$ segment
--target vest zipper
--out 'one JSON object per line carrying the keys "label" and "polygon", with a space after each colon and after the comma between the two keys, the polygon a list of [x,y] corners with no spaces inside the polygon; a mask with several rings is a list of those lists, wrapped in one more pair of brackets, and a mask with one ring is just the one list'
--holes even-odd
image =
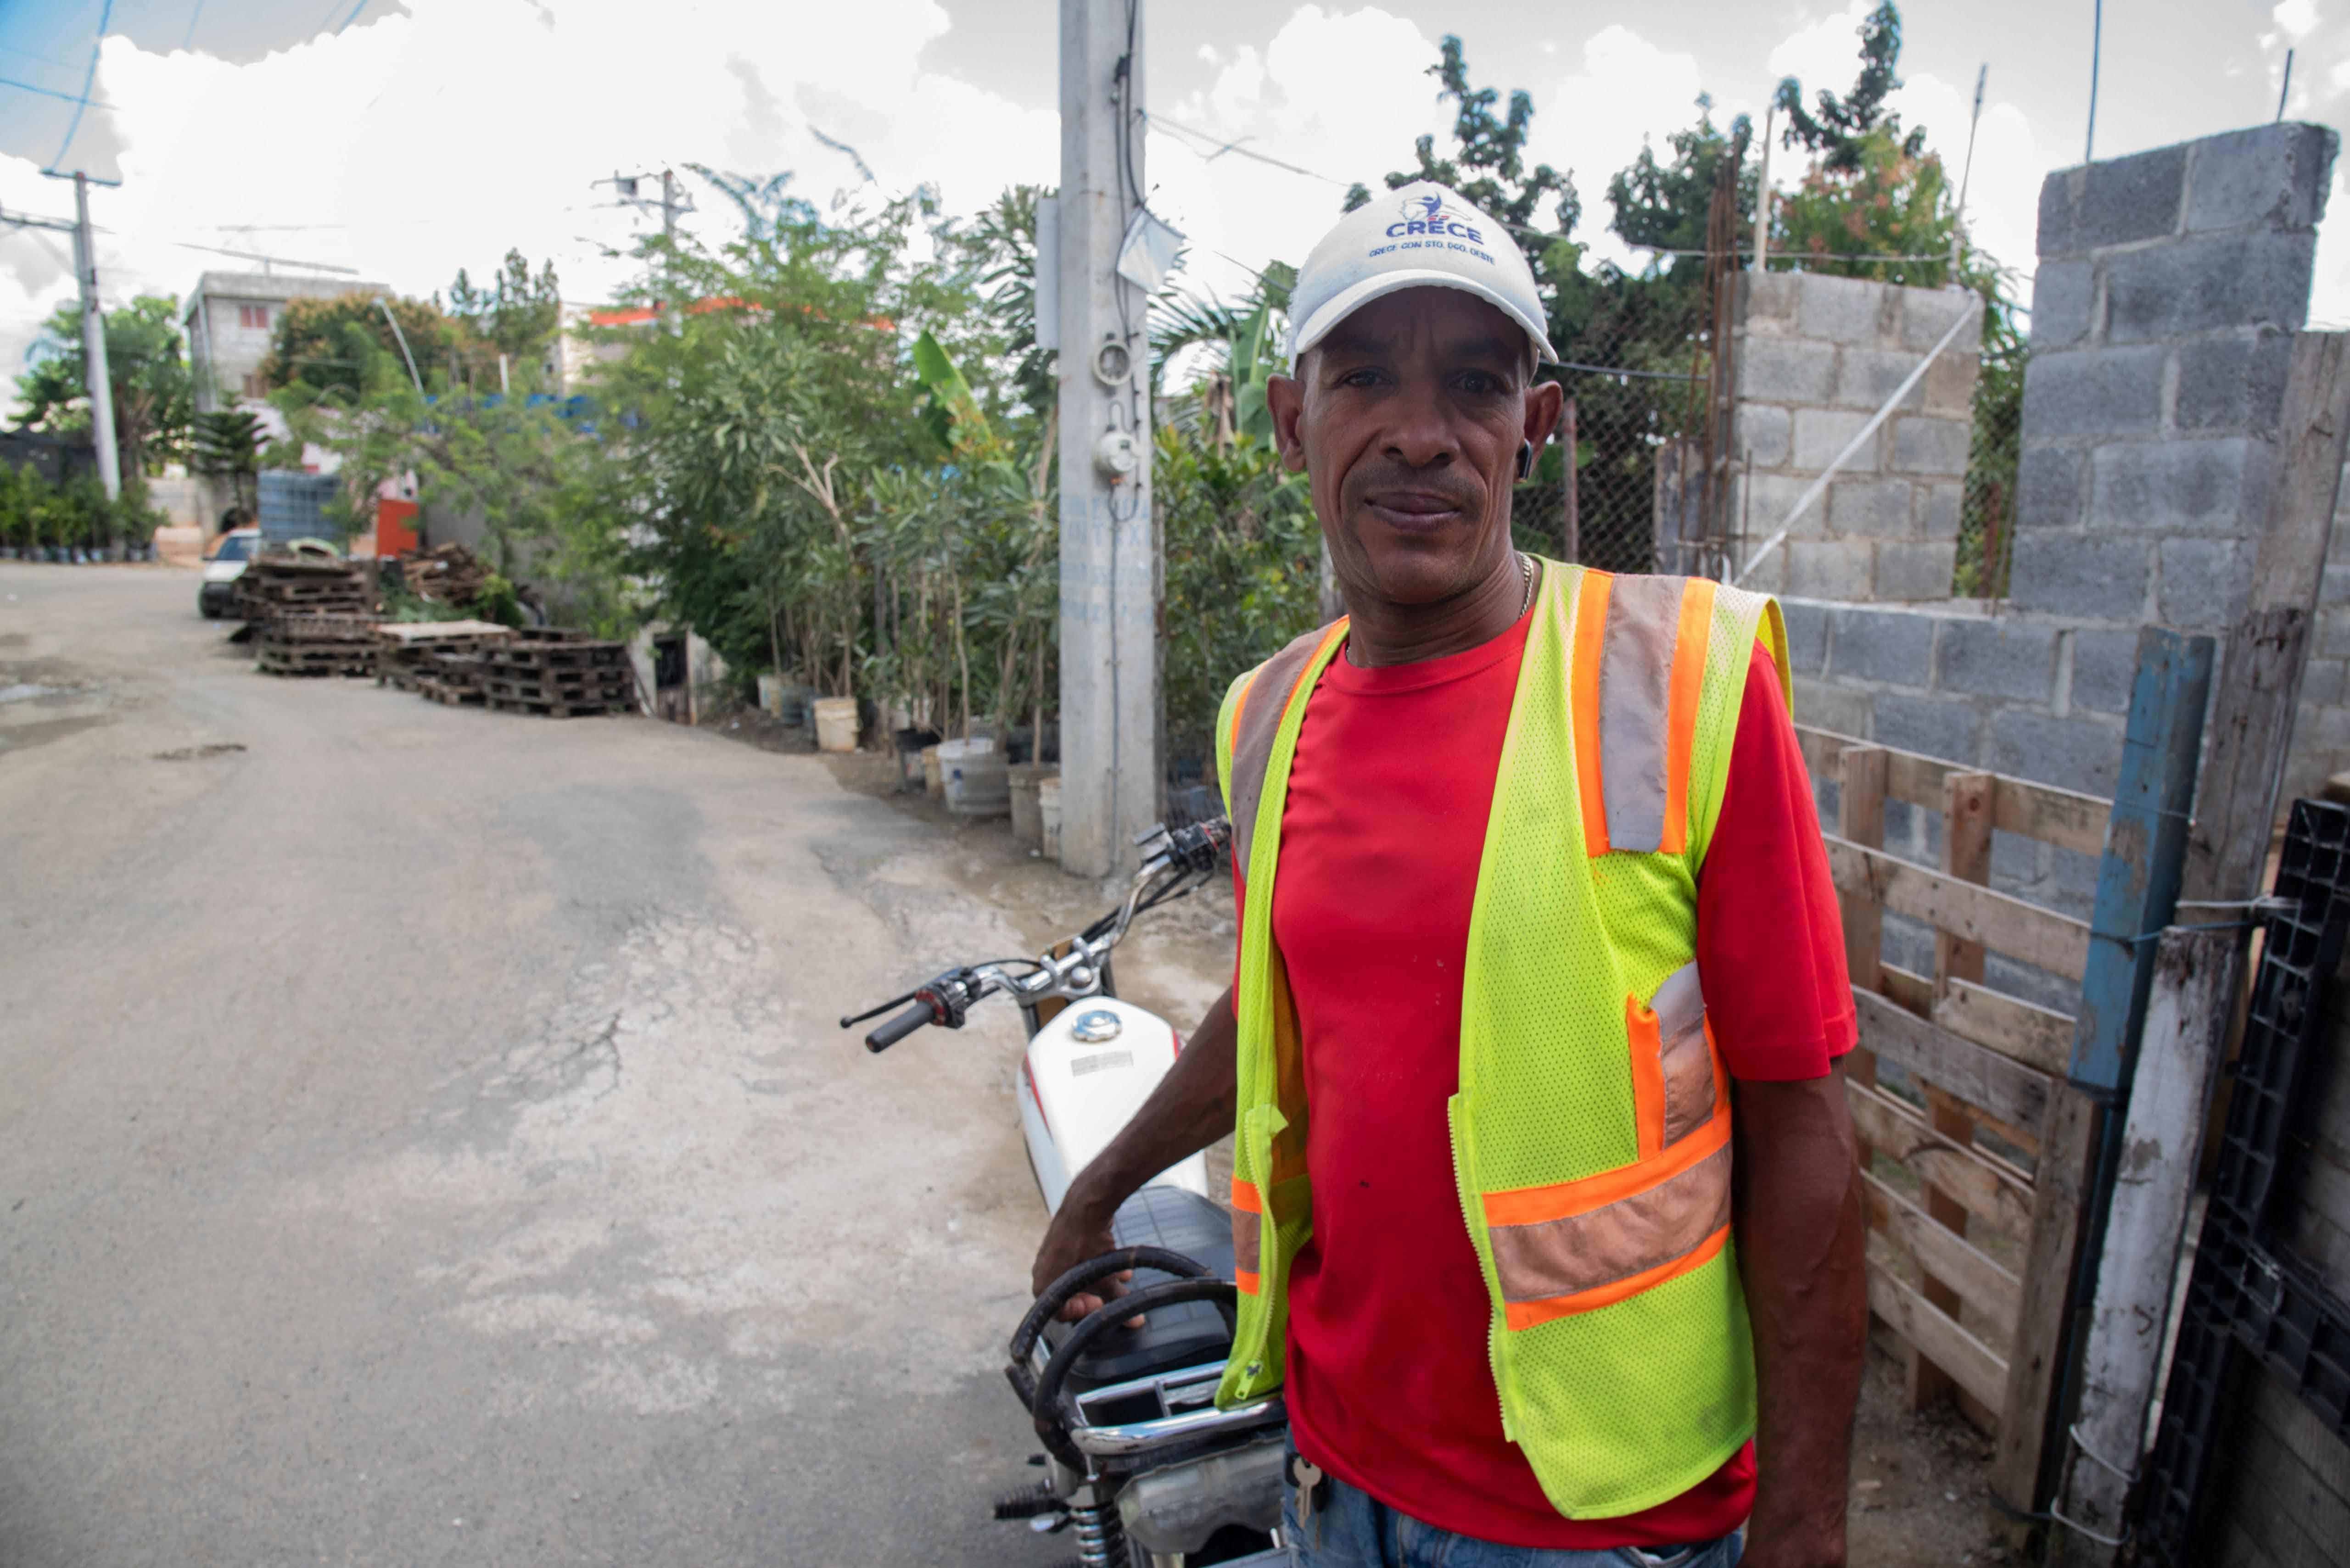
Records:
{"label": "vest zipper", "polygon": [[[1456,1188],[1472,1247],[1477,1247],[1480,1236],[1475,1212],[1476,1199],[1464,1167],[1467,1114],[1464,1096],[1457,1093],[1448,1103],[1449,1139]],[[1503,1386],[1503,1369],[1500,1336],[1504,1331],[1504,1321],[1500,1308],[1494,1302],[1497,1284],[1483,1249],[1479,1248],[1481,1271],[1487,1286],[1489,1301],[1488,1351],[1489,1370],[1494,1384],[1505,1439],[1517,1442]]]}

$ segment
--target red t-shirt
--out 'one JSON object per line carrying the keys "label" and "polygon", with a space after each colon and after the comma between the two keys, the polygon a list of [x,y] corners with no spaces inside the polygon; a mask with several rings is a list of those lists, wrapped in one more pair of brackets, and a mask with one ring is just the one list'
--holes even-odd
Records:
{"label": "red t-shirt", "polygon": [[[1286,1396],[1295,1444],[1315,1464],[1405,1513],[1456,1533],[1510,1545],[1579,1551],[1693,1542],[1728,1534],[1750,1513],[1755,1480],[1751,1444],[1688,1493],[1639,1513],[1607,1521],[1569,1521],[1548,1503],[1521,1451],[1504,1438],[1485,1345],[1492,1309],[1457,1200],[1444,1106],[1457,1087],[1462,961],[1492,786],[1530,619],[1523,617],[1508,633],[1461,655],[1367,670],[1334,659],[1312,693],[1290,776],[1273,924],[1302,1023],[1315,1229],[1290,1270]],[[1746,684],[1723,805],[1699,882],[1698,954],[1712,1029],[1733,1076],[1771,1081],[1820,1077],[1856,1038],[1839,919],[1807,775],[1769,657],[1757,649]]]}

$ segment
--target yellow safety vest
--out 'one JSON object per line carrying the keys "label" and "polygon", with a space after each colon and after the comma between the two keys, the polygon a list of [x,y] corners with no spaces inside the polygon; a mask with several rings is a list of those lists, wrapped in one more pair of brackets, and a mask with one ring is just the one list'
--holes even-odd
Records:
{"label": "yellow safety vest", "polygon": [[[1501,756],[1467,940],[1457,1093],[1447,1108],[1462,1210],[1492,1304],[1488,1346],[1506,1435],[1523,1449],[1553,1505],[1571,1519],[1619,1517],[1674,1498],[1717,1470],[1754,1429],[1754,1378],[1746,1310],[1731,1241],[1731,1107],[1727,1078],[1706,1023],[1696,955],[1696,877],[1720,810],[1752,649],[1761,639],[1788,686],[1784,630],[1775,601],[1700,579],[1614,575],[1545,561]],[[1347,632],[1344,620],[1299,639],[1231,687],[1218,723],[1219,769],[1244,887],[1238,992],[1238,1115],[1232,1201],[1241,1301],[1236,1336],[1218,1398],[1226,1407],[1265,1396],[1283,1383],[1287,1269],[1312,1232],[1305,1093],[1298,1018],[1271,926],[1288,775],[1311,691]]]}

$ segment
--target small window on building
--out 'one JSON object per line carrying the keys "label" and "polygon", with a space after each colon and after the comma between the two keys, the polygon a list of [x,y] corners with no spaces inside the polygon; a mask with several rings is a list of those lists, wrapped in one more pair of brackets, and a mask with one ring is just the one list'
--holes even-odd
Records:
{"label": "small window on building", "polygon": [[260,400],[266,396],[267,389],[263,378],[257,374],[248,373],[243,377],[243,393],[246,399]]}
{"label": "small window on building", "polygon": [[240,305],[239,309],[239,324],[242,328],[265,330],[270,327],[269,308],[265,305]]}

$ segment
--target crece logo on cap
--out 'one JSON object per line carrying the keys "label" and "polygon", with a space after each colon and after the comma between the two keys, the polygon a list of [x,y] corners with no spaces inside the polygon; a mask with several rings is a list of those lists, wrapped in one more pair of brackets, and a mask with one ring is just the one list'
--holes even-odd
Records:
{"label": "crece logo on cap", "polygon": [[1441,197],[1431,195],[1411,195],[1403,198],[1399,206],[1402,221],[1389,225],[1385,231],[1388,237],[1397,238],[1408,235],[1447,235],[1482,244],[1482,234],[1474,227],[1461,221],[1458,215],[1447,210]]}

